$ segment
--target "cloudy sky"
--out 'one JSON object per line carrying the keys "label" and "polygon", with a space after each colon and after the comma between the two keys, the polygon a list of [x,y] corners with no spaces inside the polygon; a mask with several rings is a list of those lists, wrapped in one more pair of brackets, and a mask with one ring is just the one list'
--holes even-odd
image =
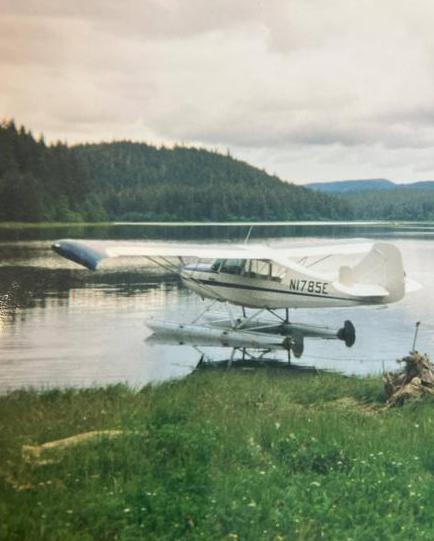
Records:
{"label": "cloudy sky", "polygon": [[108,140],[126,138],[160,144],[185,143],[224,151],[296,183],[349,178],[385,177],[397,181],[434,179],[434,1],[425,0],[74,0],[0,0],[0,118],[14,118],[37,134],[43,132],[49,141],[59,139],[71,142]]}

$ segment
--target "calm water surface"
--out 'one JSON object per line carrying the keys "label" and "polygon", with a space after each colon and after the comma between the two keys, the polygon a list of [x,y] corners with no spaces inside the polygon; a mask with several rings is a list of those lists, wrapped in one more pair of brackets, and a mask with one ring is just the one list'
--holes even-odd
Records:
{"label": "calm water surface", "polygon": [[[101,227],[12,228],[0,230],[0,391],[23,387],[84,386],[122,382],[138,385],[186,375],[193,370],[201,354],[191,346],[153,345],[145,340],[151,333],[144,322],[151,317],[182,321],[191,318],[203,309],[204,301],[183,287],[177,278],[148,266],[131,266],[120,268],[111,264],[94,273],[65,260],[50,251],[51,241],[58,238],[144,239],[174,241],[225,242],[244,239],[247,227],[114,225]],[[357,342],[350,350],[338,341],[306,340],[304,356],[296,363],[358,374],[378,373],[385,369],[396,369],[396,359],[406,354],[411,347],[415,322],[421,320],[417,349],[434,355],[434,295],[433,291],[434,247],[434,225],[363,225],[284,225],[268,227],[257,226],[253,231],[253,240],[275,244],[287,244],[291,241],[361,237],[393,241],[401,250],[408,275],[417,280],[424,288],[387,308],[367,308],[324,310],[296,310],[292,320],[339,327],[345,319],[351,319],[357,328]],[[231,351],[223,348],[205,348],[205,353],[216,359],[226,359]]]}

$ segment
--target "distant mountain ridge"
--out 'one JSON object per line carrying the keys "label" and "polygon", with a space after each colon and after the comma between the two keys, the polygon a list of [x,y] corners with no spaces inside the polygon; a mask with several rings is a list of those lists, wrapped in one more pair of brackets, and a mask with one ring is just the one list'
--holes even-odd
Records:
{"label": "distant mountain ridge", "polygon": [[396,183],[386,179],[376,178],[374,179],[368,179],[346,180],[326,182],[322,183],[320,182],[307,184],[306,187],[315,190],[327,193],[339,194],[360,192],[373,191],[380,191],[398,189],[434,189],[434,181],[430,180],[426,181],[420,181],[412,183]]}

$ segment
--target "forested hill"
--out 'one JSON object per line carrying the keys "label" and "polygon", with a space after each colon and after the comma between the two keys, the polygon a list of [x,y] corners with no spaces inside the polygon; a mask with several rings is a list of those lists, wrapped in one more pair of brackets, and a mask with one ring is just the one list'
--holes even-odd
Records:
{"label": "forested hill", "polygon": [[405,184],[398,184],[385,179],[368,179],[366,180],[340,181],[318,184],[312,184],[308,186],[324,193],[333,193],[351,206],[353,217],[357,219],[376,220],[434,220],[434,181],[422,181]]}
{"label": "forested hill", "polygon": [[217,153],[192,148],[176,147],[172,149],[155,147],[141,143],[121,142],[81,145],[70,147],[63,144],[46,145],[43,139],[36,140],[25,128],[17,129],[13,122],[3,122],[0,127],[0,220],[41,221],[66,220],[241,220],[344,219],[350,217],[349,204],[337,198],[289,184],[245,163]]}

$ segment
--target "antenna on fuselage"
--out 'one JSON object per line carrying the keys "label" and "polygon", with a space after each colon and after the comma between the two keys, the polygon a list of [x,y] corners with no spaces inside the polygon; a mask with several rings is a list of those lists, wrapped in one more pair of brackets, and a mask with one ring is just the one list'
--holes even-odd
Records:
{"label": "antenna on fuselage", "polygon": [[253,229],[254,225],[250,225],[249,229],[244,241],[244,244],[247,244],[249,240],[251,233]]}
{"label": "antenna on fuselage", "polygon": [[417,334],[418,336],[419,327],[421,322],[419,320],[415,325],[415,332],[413,342],[412,349],[410,353],[414,353],[416,351],[415,347],[416,349]]}

